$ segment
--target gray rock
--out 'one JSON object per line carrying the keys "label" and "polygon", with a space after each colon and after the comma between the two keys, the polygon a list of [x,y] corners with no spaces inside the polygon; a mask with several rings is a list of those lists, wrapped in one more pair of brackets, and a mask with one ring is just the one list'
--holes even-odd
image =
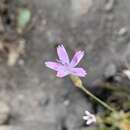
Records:
{"label": "gray rock", "polygon": [[[66,127],[68,130],[75,130],[78,126],[77,125],[79,125],[79,123],[78,123],[78,118],[77,118],[76,114],[69,114],[66,120],[66,122],[65,122]],[[76,125],[76,124],[78,124]]]}
{"label": "gray rock", "polygon": [[[47,123],[45,122],[45,123],[41,123],[41,122],[34,122],[32,121],[32,122],[26,122],[26,123],[20,124],[20,126],[19,127],[22,128],[20,130],[61,130],[61,128],[60,125],[54,124],[53,123]],[[19,130],[19,129],[18,130]]]}
{"label": "gray rock", "polygon": [[0,126],[0,130],[61,130],[60,127],[57,126],[53,124],[47,124],[49,123],[43,124],[35,122],[31,122],[31,124],[29,121],[29,124],[22,124],[17,126],[15,125],[4,125]]}
{"label": "gray rock", "polygon": [[[130,16],[130,7],[129,9],[130,0],[117,0],[118,4],[116,6],[109,0],[91,0],[92,4],[89,8],[89,12],[87,12],[88,5],[87,0],[22,0],[27,2],[33,6],[32,11],[35,19],[36,16],[36,22],[32,30],[27,36],[26,52],[24,58],[25,63],[21,62],[14,67],[8,67],[3,63],[0,67],[0,96],[3,95],[8,100],[12,107],[11,114],[14,118],[10,118],[10,122],[14,124],[20,124],[23,122],[33,121],[32,124],[35,122],[41,122],[42,125],[38,124],[34,126],[29,125],[21,130],[59,130],[51,123],[62,124],[66,119],[66,124],[68,129],[76,129],[82,126],[82,116],[85,110],[91,110],[85,96],[81,91],[74,87],[70,80],[69,81],[67,77],[62,79],[56,78],[55,72],[46,68],[43,62],[50,60],[55,60],[57,57],[55,45],[62,41],[68,52],[71,59],[73,52],[80,50],[84,50],[86,54],[83,59],[80,63],[83,68],[87,70],[88,74],[87,76],[83,78],[83,83],[88,85],[84,87],[92,86],[91,84],[97,79],[101,80],[104,73],[104,69],[103,68],[106,64],[118,62],[125,61],[125,56],[128,49],[128,44],[125,45],[124,43],[128,43],[127,37],[121,36],[121,38],[125,39],[118,43],[118,33],[120,28],[129,26]],[[105,72],[106,77],[113,76],[116,72],[116,68],[112,67],[114,71],[113,72],[111,68],[110,71],[108,66]],[[49,100],[44,96],[44,92],[48,96]],[[104,1],[108,1],[107,2],[104,8]],[[39,10],[43,13],[38,14]],[[79,97],[77,94],[84,95]],[[82,4],[83,1],[87,4]],[[123,32],[121,29],[121,34]],[[104,9],[106,6],[106,10]]]}

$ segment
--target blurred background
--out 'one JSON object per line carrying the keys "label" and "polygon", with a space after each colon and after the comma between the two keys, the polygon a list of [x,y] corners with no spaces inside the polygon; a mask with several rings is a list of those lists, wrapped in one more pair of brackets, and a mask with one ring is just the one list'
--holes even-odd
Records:
{"label": "blurred background", "polygon": [[[0,0],[0,130],[80,130],[130,130],[130,59],[130,0]],[[71,58],[76,50],[84,50],[86,54],[80,64],[87,70],[88,75],[84,78],[82,80],[86,88],[90,90],[91,92],[118,111],[112,113],[90,98],[72,84],[71,80],[67,77],[61,79],[56,77],[54,72],[45,67],[44,61],[56,59],[56,46],[61,43],[64,45]],[[85,109],[97,116],[97,123],[87,127],[82,119]]]}

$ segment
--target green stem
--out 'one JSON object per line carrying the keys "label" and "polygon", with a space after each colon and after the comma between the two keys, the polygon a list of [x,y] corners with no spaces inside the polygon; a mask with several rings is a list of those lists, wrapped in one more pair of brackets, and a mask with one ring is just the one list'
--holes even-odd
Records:
{"label": "green stem", "polygon": [[83,91],[88,95],[94,99],[102,105],[109,110],[113,112],[115,112],[115,110],[104,102],[94,95],[88,90],[84,87],[82,81],[79,77],[72,75],[70,75],[70,77],[75,86],[79,88]]}
{"label": "green stem", "polygon": [[113,112],[115,112],[115,110],[104,102],[94,95],[83,86],[79,88],[86,93],[88,95],[94,99],[102,105],[109,110]]}

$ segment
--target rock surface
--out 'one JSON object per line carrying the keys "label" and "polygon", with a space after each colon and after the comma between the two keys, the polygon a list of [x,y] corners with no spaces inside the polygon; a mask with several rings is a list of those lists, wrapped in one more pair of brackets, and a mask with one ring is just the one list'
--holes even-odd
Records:
{"label": "rock surface", "polygon": [[[57,129],[57,124],[59,129],[60,128],[64,127],[68,129],[74,128],[75,129],[80,129],[83,125],[82,116],[85,110],[93,111],[91,104],[86,96],[78,89],[73,86],[69,78],[64,78],[62,79],[56,78],[55,73],[44,66],[44,62],[47,60],[56,59],[56,52],[55,48],[57,44],[62,42],[69,52],[71,57],[74,50],[82,49],[86,51],[86,54],[80,65],[87,69],[88,75],[82,80],[90,86],[97,79],[102,78],[108,64],[113,62],[115,65],[124,64],[127,60],[128,56],[130,56],[129,48],[130,46],[129,37],[130,15],[130,0],[118,0],[114,3],[107,3],[109,0],[26,0],[32,7],[33,17],[38,19],[33,28],[27,36],[27,40],[26,53],[22,60],[22,62],[13,67],[9,67],[1,63],[0,70],[0,97],[4,97],[10,104],[12,109],[11,112],[12,117],[10,120],[10,124],[19,125],[23,122],[30,123],[28,122],[36,123],[36,126],[39,125],[39,130],[46,130]],[[125,36],[124,34],[125,30],[119,30],[124,27],[129,31]],[[28,126],[28,130],[33,130],[33,125]],[[49,125],[44,124],[54,124],[51,129]],[[44,125],[40,125],[36,122],[38,122]]]}
{"label": "rock surface", "polygon": [[11,113],[11,110],[9,106],[6,102],[2,101],[0,101],[0,125],[1,125],[8,121],[9,117]]}

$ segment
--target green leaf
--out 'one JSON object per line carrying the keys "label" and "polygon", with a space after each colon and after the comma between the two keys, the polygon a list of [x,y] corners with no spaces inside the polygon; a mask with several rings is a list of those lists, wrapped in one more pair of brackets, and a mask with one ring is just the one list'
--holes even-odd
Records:
{"label": "green leaf", "polygon": [[17,31],[20,33],[23,31],[29,22],[31,18],[31,11],[29,9],[23,8],[24,9],[20,9],[18,14],[17,21]]}

